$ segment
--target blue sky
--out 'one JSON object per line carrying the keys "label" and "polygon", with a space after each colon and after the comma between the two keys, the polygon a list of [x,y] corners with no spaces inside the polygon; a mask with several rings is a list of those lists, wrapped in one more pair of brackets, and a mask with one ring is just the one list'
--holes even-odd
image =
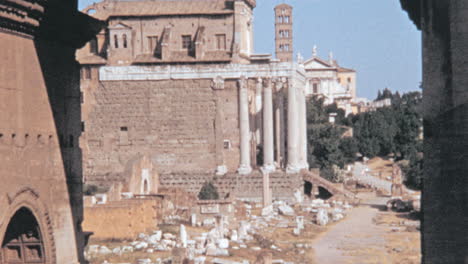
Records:
{"label": "blue sky", "polygon": [[[257,6],[254,11],[255,53],[274,53],[274,21],[273,10],[274,6],[280,3],[286,3],[293,6],[294,26],[294,53],[300,52],[306,60],[311,56],[313,44],[317,45],[319,57],[327,58],[329,51],[333,52],[335,58],[341,66],[357,70],[357,96],[375,99],[378,90],[387,87],[393,91],[404,92],[418,90],[421,79],[421,36],[400,6],[399,0],[257,0]],[[90,0],[80,0],[80,9],[96,1]]]}

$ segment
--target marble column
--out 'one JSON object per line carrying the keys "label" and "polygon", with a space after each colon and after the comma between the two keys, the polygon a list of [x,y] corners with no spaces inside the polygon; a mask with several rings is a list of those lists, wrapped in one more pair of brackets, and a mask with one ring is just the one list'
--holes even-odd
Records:
{"label": "marble column", "polygon": [[257,145],[261,144],[262,140],[262,118],[262,113],[261,113],[263,105],[262,102],[262,88],[263,86],[262,81],[263,83],[262,78],[258,78],[257,81],[255,97],[255,131],[256,143]]}
{"label": "marble column", "polygon": [[307,118],[305,91],[304,89],[300,89],[296,92],[298,92],[298,96],[299,120],[299,132],[300,136],[299,151],[300,160],[299,165],[301,169],[308,169],[309,167],[307,157]]}
{"label": "marble column", "polygon": [[286,129],[285,125],[284,106],[284,93],[283,89],[284,85],[284,80],[279,78],[275,80],[276,95],[275,98],[275,134],[276,156],[276,162],[278,167],[283,168],[285,167],[285,133]]}
{"label": "marble column", "polygon": [[263,107],[263,165],[262,170],[267,173],[275,170],[274,159],[274,140],[273,113],[273,100],[271,80],[272,79],[268,78],[264,80],[264,91],[263,96],[264,100]]}
{"label": "marble column", "polygon": [[288,79],[288,123],[287,127],[288,129],[287,133],[288,137],[287,144],[288,142],[288,162],[286,170],[287,173],[296,173],[300,171],[299,162],[299,153],[298,149],[299,145],[299,138],[298,115],[297,94],[296,88],[294,84],[292,79]]}
{"label": "marble column", "polygon": [[248,92],[247,79],[242,75],[238,82],[239,90],[239,123],[240,131],[240,163],[238,173],[242,175],[250,174],[252,170],[251,168],[250,151],[250,134],[249,115]]}

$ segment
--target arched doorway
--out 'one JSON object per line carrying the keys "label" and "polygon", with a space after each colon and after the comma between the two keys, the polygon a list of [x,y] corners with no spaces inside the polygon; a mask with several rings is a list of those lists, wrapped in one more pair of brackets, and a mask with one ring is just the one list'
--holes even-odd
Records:
{"label": "arched doorway", "polygon": [[30,210],[22,206],[14,215],[11,219],[6,231],[2,244],[0,257],[1,263],[8,264],[27,264],[31,263],[38,264],[46,264],[46,257],[44,253],[44,244],[39,225],[36,219]]}
{"label": "arched doorway", "polygon": [[310,198],[314,198],[312,196],[313,185],[312,183],[308,181],[304,181],[304,195],[306,195]]}
{"label": "arched doorway", "polygon": [[320,186],[318,188],[319,193],[317,197],[317,198],[321,199],[326,200],[332,197],[334,195],[326,189]]}

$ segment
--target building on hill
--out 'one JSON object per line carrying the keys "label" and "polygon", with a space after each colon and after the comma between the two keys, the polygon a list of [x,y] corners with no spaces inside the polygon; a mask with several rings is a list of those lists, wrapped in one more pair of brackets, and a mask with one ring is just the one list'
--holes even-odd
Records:
{"label": "building on hill", "polygon": [[306,91],[307,96],[313,96],[315,95],[323,97],[325,105],[336,103],[339,108],[345,110],[346,115],[353,113],[353,108],[356,98],[356,70],[341,67],[333,57],[331,52],[327,61],[318,57],[317,52],[317,48],[314,46],[312,54],[312,58],[304,61],[299,60],[299,63],[302,64],[305,70],[307,78]]}
{"label": "building on hill", "polygon": [[[148,157],[157,169],[161,186],[179,186],[199,190],[206,179],[214,176],[227,174],[246,175],[258,168],[268,172],[283,172],[294,173],[307,168],[307,150],[305,96],[306,73],[299,65],[271,60],[270,55],[253,53],[253,34],[252,27],[254,0],[153,0],[131,1],[107,0],[87,7],[84,11],[94,17],[105,21],[107,28],[99,33],[95,39],[77,53],[82,73],[81,77],[83,132],[81,139],[84,159],[83,165],[85,181],[93,184],[108,185],[128,177],[124,172],[129,162],[142,155]],[[245,181],[247,187],[252,183]]]}

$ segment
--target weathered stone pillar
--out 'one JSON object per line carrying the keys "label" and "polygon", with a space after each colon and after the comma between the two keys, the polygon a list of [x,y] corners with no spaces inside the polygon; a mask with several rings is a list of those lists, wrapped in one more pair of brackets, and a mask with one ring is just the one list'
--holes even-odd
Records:
{"label": "weathered stone pillar", "polygon": [[288,146],[288,162],[286,170],[287,173],[296,173],[300,170],[299,166],[298,147],[299,140],[298,119],[298,111],[296,95],[296,88],[291,77],[288,81],[288,124],[287,128],[288,140],[287,142]]}
{"label": "weathered stone pillar", "polygon": [[299,122],[299,127],[300,141],[299,150],[298,148],[300,159],[300,163],[299,165],[301,169],[308,169],[309,167],[307,159],[307,119],[306,102],[305,91],[302,87],[298,92]]}
{"label": "weathered stone pillar", "polygon": [[264,92],[263,96],[264,100],[263,109],[263,161],[264,161],[262,169],[266,172],[271,172],[275,170],[274,159],[274,141],[273,134],[274,130],[273,125],[273,108],[271,80],[272,79],[268,78],[264,80]]}
{"label": "weathered stone pillar", "polygon": [[256,144],[259,145],[262,141],[262,125],[263,127],[262,120],[262,113],[261,113],[263,105],[262,102],[262,79],[258,77],[257,81],[255,97],[255,126],[256,124],[255,130]]}
{"label": "weathered stone pillar", "polygon": [[278,167],[283,168],[285,167],[285,133],[286,129],[285,127],[284,106],[284,94],[283,89],[284,85],[284,81],[279,78],[275,82],[276,92],[275,105],[276,103],[275,110],[275,134],[276,156],[276,162]]}
{"label": "weathered stone pillar", "polygon": [[248,92],[247,79],[242,75],[238,82],[239,90],[239,108],[240,146],[240,163],[238,173],[243,175],[251,173],[250,146],[250,134],[249,115]]}
{"label": "weathered stone pillar", "polygon": [[216,95],[217,99],[216,100],[216,112],[214,128],[215,130],[215,134],[216,166],[217,164],[216,171],[216,175],[221,176],[227,174],[228,170],[225,164],[224,147],[224,141],[223,130],[224,124],[223,101],[221,95],[221,93],[224,88],[224,79],[220,76],[218,76],[212,80],[211,87]]}

